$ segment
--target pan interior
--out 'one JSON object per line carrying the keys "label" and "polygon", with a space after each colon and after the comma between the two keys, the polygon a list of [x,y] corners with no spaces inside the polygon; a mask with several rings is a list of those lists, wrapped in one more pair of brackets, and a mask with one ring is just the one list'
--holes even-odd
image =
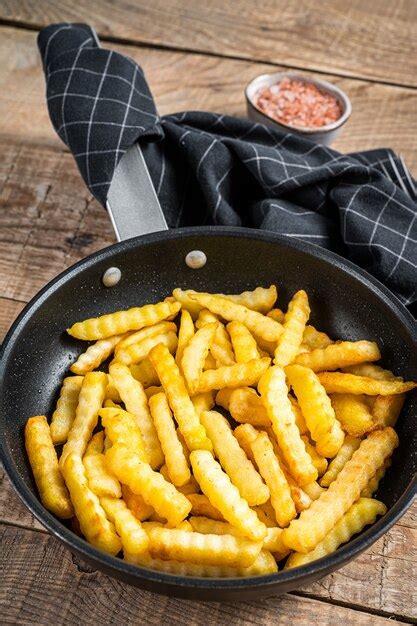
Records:
{"label": "pan interior", "polygon": [[[214,292],[237,293],[260,286],[277,285],[279,293],[278,304],[284,309],[293,292],[302,288],[308,292],[312,311],[311,322],[333,338],[350,340],[369,339],[377,342],[383,354],[383,365],[408,379],[417,379],[415,343],[410,330],[389,298],[381,298],[371,284],[358,280],[354,271],[343,269],[336,256],[331,263],[317,250],[317,257],[311,254],[312,247],[288,243],[279,237],[246,231],[236,233],[205,230],[204,234],[195,230],[151,236],[117,245],[84,261],[78,270],[71,270],[46,290],[41,298],[28,309],[7,339],[4,352],[1,403],[1,417],[6,449],[13,458],[16,473],[36,495],[36,490],[24,450],[23,429],[28,416],[39,414],[51,415],[61,382],[71,364],[86,345],[69,337],[64,330],[78,320],[163,299],[175,286]],[[417,404],[415,391],[407,400],[397,428],[401,444],[394,456],[388,479],[382,482],[378,495],[390,508],[405,491],[415,473],[417,449],[416,422]],[[203,250],[207,256],[207,264],[199,270],[188,269],[183,259],[190,250]],[[105,288],[100,280],[104,271],[112,266],[120,268],[123,278],[114,288]]]}

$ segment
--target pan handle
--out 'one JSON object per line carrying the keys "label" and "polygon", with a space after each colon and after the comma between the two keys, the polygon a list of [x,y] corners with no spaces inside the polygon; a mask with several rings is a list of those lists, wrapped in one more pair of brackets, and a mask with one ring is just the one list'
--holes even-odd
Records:
{"label": "pan handle", "polygon": [[107,199],[107,209],[118,241],[122,241],[130,238],[165,230],[169,230],[139,144],[135,143],[126,152],[120,161],[113,176]]}

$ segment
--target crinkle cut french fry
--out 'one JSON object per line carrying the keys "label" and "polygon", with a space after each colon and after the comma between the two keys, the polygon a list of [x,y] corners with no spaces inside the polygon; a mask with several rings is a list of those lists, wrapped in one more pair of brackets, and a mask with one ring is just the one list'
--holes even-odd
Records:
{"label": "crinkle cut french fry", "polygon": [[82,457],[89,441],[98,421],[98,413],[104,401],[108,377],[104,372],[88,372],[84,378],[80,392],[74,420],[68,433],[67,440],[63,448],[59,462],[61,470],[69,453],[74,452]]}
{"label": "crinkle cut french fry", "polygon": [[216,394],[215,400],[215,404],[224,408],[227,410],[229,410],[230,403],[230,399],[232,394],[235,390],[230,388],[224,388],[219,390]]}
{"label": "crinkle cut french fry", "polygon": [[254,426],[248,423],[240,425],[234,429],[234,436],[238,441],[241,448],[245,451],[246,455],[251,462],[256,466],[256,463],[251,446],[252,442],[257,438],[258,432]]}
{"label": "crinkle cut french fry", "polygon": [[212,391],[194,395],[191,399],[194,407],[199,416],[203,411],[208,411],[212,409],[215,403],[214,400],[214,393],[215,392]]}
{"label": "crinkle cut french fry", "polygon": [[195,331],[193,321],[190,314],[187,310],[183,309],[181,313],[181,319],[178,334],[178,343],[175,358],[177,365],[181,371],[181,363],[184,349],[188,344],[191,339],[194,335]]}
{"label": "crinkle cut french fry", "polygon": [[52,441],[56,445],[64,443],[67,439],[69,431],[74,420],[80,392],[83,381],[83,376],[72,376],[64,378],[55,410],[52,415],[50,427]]}
{"label": "crinkle cut french fry", "polygon": [[160,344],[153,348],[150,354],[150,359],[156,370],[179,428],[186,442],[187,446],[190,450],[205,448],[211,450],[212,446],[201,423],[192,403],[182,377],[173,357],[165,345]]}
{"label": "crinkle cut french fry", "polygon": [[204,326],[196,332],[185,347],[183,353],[181,364],[181,368],[188,388],[191,394],[195,394],[198,388],[200,377],[203,371],[206,358],[213,342],[215,333],[217,329],[217,323],[213,323]]}
{"label": "crinkle cut french fry", "polygon": [[148,519],[154,512],[153,507],[145,503],[141,495],[133,493],[133,491],[126,485],[122,485],[122,497],[127,506],[135,517],[141,522]]}
{"label": "crinkle cut french fry", "polygon": [[101,497],[100,503],[109,519],[114,525],[121,539],[123,550],[131,554],[142,554],[149,548],[149,540],[148,535],[142,527],[141,523],[132,513],[126,505],[124,501],[119,499],[107,497]]}
{"label": "crinkle cut french fry", "polygon": [[248,423],[254,426],[267,427],[271,425],[267,412],[263,404],[261,399],[253,388],[247,387],[242,387],[232,391],[230,397],[228,409],[234,420],[240,423]]}
{"label": "crinkle cut french fry", "polygon": [[129,368],[125,365],[118,363],[114,363],[109,366],[110,374],[115,385],[128,412],[135,416],[140,430],[147,455],[150,464],[153,469],[160,467],[164,461],[164,457],[156,429],[149,410],[147,397],[142,385],[132,375]]}
{"label": "crinkle cut french fry", "polygon": [[282,324],[284,323],[285,318],[285,314],[282,310],[278,308],[274,308],[267,313],[267,316],[276,321]]}
{"label": "crinkle cut french fry", "polygon": [[319,348],[303,354],[298,355],[295,360],[295,363],[309,368],[316,372],[327,370],[334,370],[356,364],[371,361],[379,360],[381,356],[377,343],[363,340],[354,342],[345,341],[331,344],[324,348]]}
{"label": "crinkle cut french fry", "polygon": [[268,368],[270,363],[270,358],[263,358],[261,359],[254,359],[245,363],[239,363],[229,366],[222,366],[215,370],[206,370],[201,374],[198,387],[197,392],[201,393],[220,388],[227,387],[231,388],[256,384]]}
{"label": "crinkle cut french fry", "polygon": [[130,448],[134,453],[138,454],[143,461],[148,462],[149,458],[147,453],[139,426],[136,417],[123,409],[117,408],[104,408],[99,411],[106,434],[109,438],[112,444],[118,443]]}
{"label": "crinkle cut french fry", "polygon": [[317,374],[319,379],[327,393],[349,393],[357,395],[365,394],[368,395],[381,395],[385,396],[405,393],[417,387],[417,383],[412,381],[404,382],[393,380],[376,380],[372,378],[345,373],[337,372],[326,372],[328,371]]}
{"label": "crinkle cut french fry", "polygon": [[104,432],[100,431],[93,436],[89,443],[85,454],[83,458],[83,462],[89,487],[98,497],[106,496],[114,498],[120,498],[122,494],[120,484],[116,477],[110,472],[106,464],[103,452],[104,446]]}
{"label": "crinkle cut french fry", "polygon": [[171,482],[176,486],[182,486],[190,481],[191,475],[188,463],[181,444],[177,436],[174,422],[165,393],[159,393],[149,399],[149,406],[158,437],[160,442]]}
{"label": "crinkle cut french fry", "polygon": [[267,410],[268,416],[272,424],[273,431],[283,455],[285,462],[293,476],[301,486],[315,480],[318,474],[306,450],[295,421],[294,413],[289,399],[284,370],[277,366],[272,366],[260,380],[258,387],[263,402]]}
{"label": "crinkle cut french fry", "polygon": [[113,524],[109,522],[101,505],[98,498],[89,488],[82,460],[78,453],[70,452],[67,457],[63,465],[62,472],[74,506],[76,516],[78,519],[81,531],[89,543],[110,554],[115,555],[121,550],[122,545]]}
{"label": "crinkle cut french fry", "polygon": [[[324,490],[324,488],[320,486],[318,482],[315,481],[307,485],[304,485],[304,490],[306,495],[310,498],[310,502],[316,500],[320,497]],[[307,509],[311,505],[307,506],[303,509],[303,510]]]}
{"label": "crinkle cut french fry", "polygon": [[[277,288],[272,284],[268,289],[259,287],[252,291],[247,291],[240,294],[213,294],[219,297],[225,298],[248,308],[265,314],[271,309],[275,302],[277,297]],[[177,288],[173,292],[174,298],[181,303],[184,309],[188,310],[195,320],[203,308],[191,299],[190,296],[198,292],[191,290],[182,291],[184,290]]]}
{"label": "crinkle cut french fry", "polygon": [[307,325],[304,331],[303,338],[303,343],[309,350],[313,350],[319,348],[325,348],[333,342],[327,334],[323,332],[318,331],[313,325]]}
{"label": "crinkle cut french fry", "polygon": [[291,395],[289,395],[289,399],[291,403],[293,412],[295,419],[296,424],[299,430],[301,435],[308,434],[308,428],[303,415],[300,407],[296,399]]}
{"label": "crinkle cut french fry", "polygon": [[[231,365],[235,363],[235,357],[231,341],[228,333],[224,325],[219,322],[218,316],[206,309],[200,311],[196,324],[196,328],[200,329],[205,325],[217,322],[217,326],[213,342],[212,343],[210,353],[206,360],[206,364],[211,356],[216,362],[216,368],[225,365]],[[204,369],[210,369],[205,364]]]}
{"label": "crinkle cut french fry", "polygon": [[267,341],[276,341],[282,333],[282,326],[277,322],[270,318],[239,304],[233,302],[224,298],[207,294],[193,294],[190,297],[204,307],[217,314],[228,321],[239,321],[245,325],[249,330]]}
{"label": "crinkle cut french fry", "polygon": [[204,534],[196,532],[188,532],[183,530],[162,528],[153,528],[149,535],[149,552],[153,558],[160,558],[164,560],[175,560],[185,562],[194,562],[207,565],[222,565],[232,567],[249,567],[256,559],[261,551],[262,543],[250,541],[243,536]]}
{"label": "crinkle cut french fry", "polygon": [[344,438],[344,434],[336,417],[330,401],[316,374],[311,369],[298,365],[290,365],[284,369],[290,384],[294,391],[312,438],[316,443],[316,447],[319,454],[330,459],[335,456],[343,443]]}
{"label": "crinkle cut french fry", "polygon": [[253,359],[257,359],[260,357],[256,341],[246,326],[239,321],[230,322],[227,326],[227,330],[230,336],[237,363],[244,363]]}
{"label": "crinkle cut french fry", "polygon": [[28,419],[25,428],[25,445],[29,460],[41,500],[46,508],[60,518],[67,519],[73,516],[74,510],[69,495],[59,468],[57,456],[51,437],[48,423],[45,416],[35,416]]}
{"label": "crinkle cut french fry", "polygon": [[153,396],[159,393],[163,392],[163,390],[162,386],[152,386],[145,389],[144,389],[146,396],[148,400]]}
{"label": "crinkle cut french fry", "polygon": [[193,473],[203,492],[209,499],[213,506],[218,509],[227,521],[241,530],[245,537],[253,541],[262,541],[266,535],[266,526],[260,522],[255,512],[251,509],[246,501],[240,495],[238,490],[231,482],[226,473],[222,471],[220,464],[216,462],[211,453],[205,450],[195,450],[190,455],[190,459],[193,470]]}
{"label": "crinkle cut french fry", "polygon": [[172,355],[176,351],[178,341],[177,335],[171,331],[167,333],[162,333],[148,337],[139,342],[130,345],[125,349],[119,350],[115,356],[115,361],[127,365],[138,363],[148,357],[150,352],[153,347],[161,343],[167,346]]}
{"label": "crinkle cut french fry", "polygon": [[138,364],[134,364],[130,365],[130,370],[134,378],[142,384],[145,389],[151,386],[159,386],[160,382],[156,372],[148,357]]}
{"label": "crinkle cut french fry", "polygon": [[73,326],[66,331],[75,338],[86,340],[97,340],[134,330],[138,330],[144,327],[151,326],[161,321],[168,319],[173,319],[179,311],[181,307],[180,303],[161,302],[156,304],[150,304],[100,316],[101,317],[92,318],[73,324]]}
{"label": "crinkle cut french fry", "polygon": [[206,577],[211,578],[231,578],[255,576],[278,572],[278,568],[275,560],[271,553],[263,549],[253,564],[247,568],[235,568],[224,566],[218,566],[206,565],[189,562],[182,562],[171,560],[154,559],[149,555],[142,555],[136,556],[125,553],[125,559],[130,562],[147,568],[174,574],[178,576]]}
{"label": "crinkle cut french fry", "polygon": [[356,437],[360,437],[369,432],[379,427],[374,421],[373,416],[366,402],[365,397],[351,394],[331,394],[331,400],[332,406],[339,421],[343,429],[350,435]]}
{"label": "crinkle cut french fry", "polygon": [[361,442],[361,438],[347,435],[342,446],[335,457],[331,461],[325,474],[320,478],[320,485],[323,487],[328,487],[336,478],[346,463],[352,456],[355,451],[359,448]]}
{"label": "crinkle cut french fry", "polygon": [[[189,482],[182,486],[176,486],[177,490],[185,495],[194,494],[199,493],[200,489],[198,484],[195,480],[193,476],[191,476]],[[168,469],[166,463],[158,470],[162,475],[168,482],[172,482],[169,474]]]}
{"label": "crinkle cut french fry", "polygon": [[125,446],[115,443],[106,454],[106,460],[111,470],[123,484],[127,484],[133,492],[141,495],[147,504],[153,507],[158,515],[167,519],[169,525],[176,526],[187,517],[191,509],[191,504],[184,495],[178,492],[172,484],[164,480],[161,474],[153,471],[149,464],[143,462],[138,455]]}
{"label": "crinkle cut french fry", "polygon": [[299,567],[323,557],[335,551],[340,545],[349,541],[352,536],[362,531],[364,527],[375,522],[377,516],[386,514],[387,507],[381,502],[368,498],[361,498],[356,501],[316,547],[308,553],[296,553],[291,554],[284,568]]}
{"label": "crinkle cut french fry", "polygon": [[380,481],[381,481],[385,474],[386,470],[390,467],[392,462],[390,458],[387,458],[384,463],[377,471],[374,475],[369,481],[366,487],[361,491],[361,497],[367,497],[371,498],[378,489]]}
{"label": "crinkle cut french fry", "polygon": [[283,367],[293,362],[298,352],[302,342],[304,332],[310,313],[310,308],[307,294],[304,290],[300,290],[294,295],[289,304],[287,313],[285,315],[283,327],[283,332],[279,338],[275,352],[274,359],[274,363],[279,366]]}
{"label": "crinkle cut french fry", "polygon": [[398,437],[392,428],[388,427],[382,430],[372,432],[360,445],[327,490],[323,492],[319,499],[315,500],[307,510],[302,512],[297,520],[293,520],[283,533],[283,540],[286,545],[295,551],[305,553],[313,550],[359,497],[371,478],[384,463],[386,458],[390,456],[398,443]]}
{"label": "crinkle cut french fry", "polygon": [[262,431],[251,445],[253,454],[260,473],[264,479],[270,491],[271,503],[275,513],[275,517],[280,527],[284,527],[288,525],[291,520],[296,517],[296,508],[291,496],[290,488],[286,478],[275,455],[272,444],[267,434]]}
{"label": "crinkle cut french fry", "polygon": [[192,506],[191,513],[195,516],[204,516],[214,520],[225,521],[225,519],[221,513],[217,508],[213,506],[205,494],[193,493],[186,496]]}
{"label": "crinkle cut french fry", "polygon": [[220,463],[232,482],[239,491],[240,495],[247,501],[250,506],[258,505],[267,501],[270,495],[269,490],[234,436],[231,428],[226,418],[216,411],[208,411],[202,413],[200,418],[213,445],[214,452]]}
{"label": "crinkle cut french fry", "polygon": [[362,363],[360,364],[354,365],[343,368],[344,372],[352,374],[359,376],[363,376],[376,379],[374,380],[392,380],[403,381],[403,378],[395,376],[390,370],[386,370],[379,366],[373,363]]}
{"label": "crinkle cut french fry", "polygon": [[328,464],[327,459],[318,453],[314,445],[310,441],[308,437],[304,435],[302,439],[304,442],[307,451],[311,458],[313,463],[317,470],[319,476],[323,475],[327,468]]}
{"label": "crinkle cut french fry", "polygon": [[142,342],[144,340],[157,335],[166,334],[170,332],[177,333],[177,328],[175,322],[163,321],[154,325],[143,328],[135,332],[128,333],[126,337],[117,344],[115,348],[115,356],[117,357],[118,352],[122,352],[126,350],[134,344]]}
{"label": "crinkle cut french fry", "polygon": [[76,374],[83,375],[98,368],[113,352],[115,348],[129,333],[121,334],[99,340],[92,345],[89,346],[86,351],[82,353],[74,363],[70,366],[70,370]]}
{"label": "crinkle cut french fry", "polygon": [[382,396],[377,396],[372,409],[372,418],[375,424],[379,427],[383,427],[390,426],[394,427],[401,412],[405,399],[405,394],[396,394],[398,395]]}
{"label": "crinkle cut french fry", "polygon": [[108,383],[106,387],[105,394],[106,400],[110,400],[114,403],[120,404],[122,401],[119,393],[114,385],[110,375],[108,375]]}

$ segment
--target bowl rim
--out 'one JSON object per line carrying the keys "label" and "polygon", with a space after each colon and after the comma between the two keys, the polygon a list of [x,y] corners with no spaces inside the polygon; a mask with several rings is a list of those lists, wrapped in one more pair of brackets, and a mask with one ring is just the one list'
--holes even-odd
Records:
{"label": "bowl rim", "polygon": [[[313,135],[323,133],[330,133],[336,130],[345,124],[351,116],[352,110],[352,106],[349,98],[345,92],[337,86],[325,80],[313,77],[309,77],[290,71],[285,71],[281,72],[276,72],[260,74],[256,76],[247,83],[244,89],[245,96],[247,103],[258,113],[268,120],[281,127],[293,132],[308,135]],[[339,119],[329,124],[319,127],[303,127],[293,126],[277,120],[264,112],[256,105],[249,93],[250,88],[256,83],[260,83],[264,80],[275,78],[281,80],[286,77],[293,78],[306,83],[310,83],[335,96],[343,106],[343,112]]]}
{"label": "bowl rim", "polygon": [[[5,434],[2,428],[0,434],[0,457],[13,487],[24,504],[50,533],[64,543],[69,550],[78,554],[87,561],[95,563],[98,570],[115,576],[140,587],[145,581],[165,589],[162,593],[201,592],[202,596],[208,591],[231,592],[241,590],[263,590],[273,592],[278,586],[288,584],[293,589],[337,569],[348,562],[370,546],[392,527],[411,505],[417,493],[417,475],[412,477],[406,489],[392,507],[373,525],[333,553],[306,565],[270,574],[241,578],[209,578],[181,576],[135,565],[95,548],[47,510],[21,477],[13,459],[13,454],[6,441]],[[111,260],[112,255],[135,248],[137,244],[144,245],[159,243],[166,240],[194,236],[225,236],[261,240],[291,248],[337,266],[339,270],[352,276],[391,308],[417,345],[417,331],[413,317],[396,296],[375,278],[351,262],[335,253],[313,244],[263,230],[235,227],[206,226],[182,228],[145,235],[113,244],[90,255],[66,269],[44,286],[30,301],[15,320],[5,338],[0,353],[3,358],[13,346],[14,338],[33,311],[43,304],[46,298],[60,288],[63,283],[96,262]],[[5,358],[0,359],[0,392],[3,385],[3,372],[5,368]],[[162,592],[157,587],[154,592]]]}

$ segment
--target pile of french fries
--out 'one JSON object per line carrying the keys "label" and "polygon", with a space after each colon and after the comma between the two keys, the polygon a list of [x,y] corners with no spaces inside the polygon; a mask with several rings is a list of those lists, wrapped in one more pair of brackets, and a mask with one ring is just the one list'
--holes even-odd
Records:
{"label": "pile of french fries", "polygon": [[[144,567],[186,576],[233,577],[261,575],[305,564],[332,552],[386,511],[384,503],[372,498],[399,442],[394,428],[407,392],[417,386],[374,364],[381,358],[377,344],[370,341],[335,341],[309,324],[310,308],[307,293],[301,289],[293,296],[285,313],[276,307],[277,289],[273,286],[235,295],[200,293],[178,289],[163,301],[78,322],[67,331],[72,337],[93,342],[70,368],[73,375],[65,377],[50,425],[44,415],[29,418],[25,431],[26,448],[42,503],[59,518],[71,519],[82,534],[95,547]],[[59,461],[55,446],[63,446]]]}

